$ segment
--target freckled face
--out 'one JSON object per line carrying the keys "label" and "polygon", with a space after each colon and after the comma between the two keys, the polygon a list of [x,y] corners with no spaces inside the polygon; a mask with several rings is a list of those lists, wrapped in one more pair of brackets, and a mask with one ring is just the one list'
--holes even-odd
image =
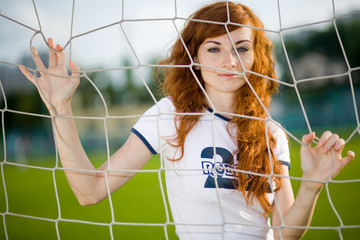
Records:
{"label": "freckled face", "polygon": [[[199,47],[196,60],[199,64],[204,65],[200,67],[201,75],[205,83],[205,89],[208,94],[225,93],[234,93],[246,83],[246,82],[242,74],[237,74],[226,72],[224,71],[229,71],[237,73],[243,73],[243,68],[240,62],[240,58],[243,65],[246,70],[251,70],[254,61],[253,38],[253,32],[252,28],[242,27],[230,32],[230,40],[228,33],[217,37],[206,39]],[[212,69],[208,67],[213,67],[218,69]],[[246,73],[247,78],[250,73]],[[233,46],[232,41],[234,43],[235,49]]]}

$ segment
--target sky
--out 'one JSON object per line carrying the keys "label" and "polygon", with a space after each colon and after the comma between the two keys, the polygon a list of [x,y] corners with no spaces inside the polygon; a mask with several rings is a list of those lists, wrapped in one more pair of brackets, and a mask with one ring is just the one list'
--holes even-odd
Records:
{"label": "sky", "polygon": [[[21,60],[24,55],[30,56],[30,46],[34,46],[41,50],[47,49],[44,40],[51,37],[62,46],[66,45],[72,37],[71,45],[66,46],[67,56],[72,58],[79,65],[88,69],[101,67],[108,68],[120,67],[125,55],[134,63],[148,64],[155,58],[163,58],[176,38],[184,23],[182,19],[187,17],[199,8],[215,1],[203,0],[76,0],[34,0],[34,5],[32,0],[0,0],[0,61],[21,64]],[[286,31],[290,32],[296,30],[285,30],[298,26],[330,20],[335,16],[339,17],[355,11],[360,11],[360,0],[353,0],[244,0],[237,1],[250,7],[264,23],[265,29],[269,30],[269,34],[279,36],[270,32]],[[311,27],[322,26],[327,24],[319,24]],[[122,24],[114,24],[123,20]]]}

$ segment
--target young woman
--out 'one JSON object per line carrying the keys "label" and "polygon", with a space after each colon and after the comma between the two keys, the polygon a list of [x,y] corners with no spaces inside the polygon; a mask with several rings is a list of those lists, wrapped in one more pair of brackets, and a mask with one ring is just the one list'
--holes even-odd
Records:
{"label": "young woman", "polygon": [[[306,231],[304,227],[309,225],[317,198],[326,180],[336,176],[342,168],[354,159],[354,153],[350,150],[345,157],[340,156],[345,144],[344,140],[328,131],[324,132],[314,148],[309,145],[316,138],[313,132],[302,137],[301,164],[304,179],[295,200],[289,178],[290,159],[286,136],[278,124],[268,120],[267,109],[270,104],[271,96],[276,90],[274,63],[271,53],[272,45],[261,29],[263,25],[250,9],[240,4],[219,2],[204,7],[193,14],[172,49],[169,57],[159,64],[183,66],[163,68],[164,80],[163,87],[166,97],[158,102],[141,117],[126,142],[99,170],[106,171],[108,185],[111,193],[127,182],[136,173],[132,172],[114,172],[110,170],[140,170],[153,154],[161,153],[165,162],[167,191],[177,233],[181,239],[299,239]],[[79,83],[80,68],[70,61],[71,76],[67,76],[63,49],[49,38],[49,67],[45,68],[36,50],[32,49],[41,77],[37,78],[24,67],[20,66],[22,73],[36,85],[43,100],[54,119],[55,137],[63,168],[95,170],[83,149],[72,116],[71,99]],[[66,171],[66,175],[72,189],[81,205],[95,204],[108,196],[104,172],[85,172]]]}

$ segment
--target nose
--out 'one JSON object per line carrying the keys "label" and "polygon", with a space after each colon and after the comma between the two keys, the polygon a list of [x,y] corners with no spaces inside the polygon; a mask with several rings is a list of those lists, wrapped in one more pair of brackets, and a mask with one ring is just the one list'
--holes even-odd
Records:
{"label": "nose", "polygon": [[233,51],[228,51],[230,52],[225,52],[223,55],[223,67],[230,69],[235,67],[237,65],[238,59],[236,53]]}

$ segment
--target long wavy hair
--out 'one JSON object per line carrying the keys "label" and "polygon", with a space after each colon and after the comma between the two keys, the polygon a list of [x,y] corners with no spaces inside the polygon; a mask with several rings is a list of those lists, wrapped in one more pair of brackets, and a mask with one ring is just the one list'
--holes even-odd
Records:
{"label": "long wavy hair", "polygon": [[[237,168],[234,172],[236,188],[243,193],[248,204],[252,204],[255,196],[264,210],[264,214],[268,214],[272,210],[266,194],[270,188],[269,182],[275,183],[275,192],[281,187],[281,178],[273,178],[269,181],[269,174],[281,174],[281,164],[274,158],[273,149],[277,143],[265,125],[265,121],[255,119],[259,118],[263,119],[267,117],[265,109],[269,107],[271,100],[271,96],[277,89],[277,83],[261,76],[265,76],[275,79],[274,62],[272,55],[272,44],[263,31],[263,24],[255,14],[246,6],[229,2],[217,2],[202,8],[190,16],[179,38],[174,44],[167,59],[160,61],[158,65],[178,65],[169,67],[162,66],[163,80],[163,91],[165,96],[170,96],[178,113],[197,113],[204,112],[204,106],[208,106],[203,90],[204,82],[201,76],[201,72],[192,64],[200,46],[206,39],[216,37],[227,33],[226,27],[230,33],[244,25],[252,26],[254,39],[253,45],[254,51],[254,61],[251,71],[258,74],[251,74],[248,78],[249,83],[240,88],[237,93],[234,109],[234,113],[244,117],[234,117],[228,124],[228,132],[231,136],[230,129],[237,128],[235,137],[238,147],[234,155],[239,159]],[[181,153],[179,158],[173,160],[178,160],[183,157],[185,140],[187,135],[200,119],[200,115],[178,114],[175,118],[177,135],[171,140],[170,144],[178,149]]]}

